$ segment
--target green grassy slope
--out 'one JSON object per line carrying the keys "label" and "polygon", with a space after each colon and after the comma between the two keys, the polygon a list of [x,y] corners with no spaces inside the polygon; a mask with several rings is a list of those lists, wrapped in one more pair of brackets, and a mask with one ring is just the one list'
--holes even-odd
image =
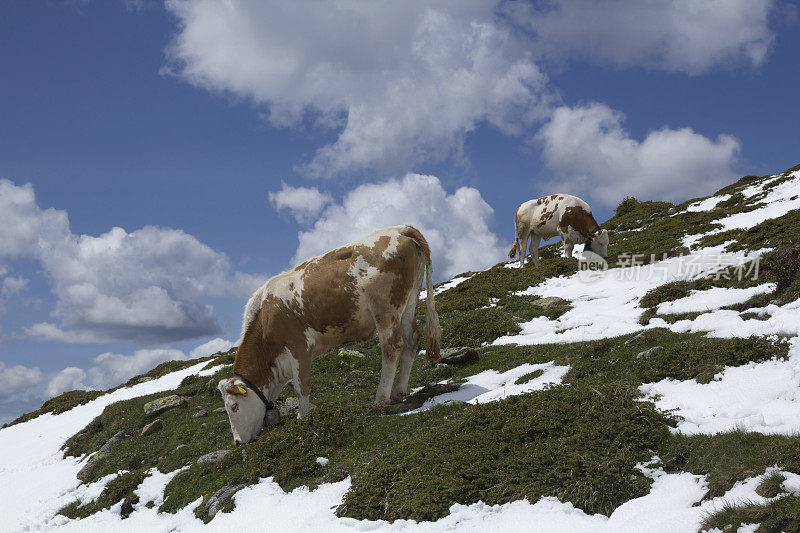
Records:
{"label": "green grassy slope", "polygon": [[[115,403],[65,444],[65,453],[78,456],[95,451],[118,431],[130,435],[92,468],[87,483],[123,469],[130,472],[110,483],[96,501],[82,506],[76,501],[61,510],[68,517],[82,517],[120,501],[133,501],[133,491],[150,467],[166,472],[189,466],[168,484],[160,512],[174,512],[200,497],[206,500],[223,486],[255,483],[270,475],[286,490],[352,477],[352,485],[337,513],[354,518],[432,520],[446,515],[452,503],[500,503],[553,495],[587,512],[608,514],[627,500],[647,494],[652,481],[635,466],[658,454],[664,469],[708,475],[709,497],[720,496],[738,481],[757,475],[774,465],[800,474],[800,437],[734,432],[711,436],[686,436],[669,432],[676,419],[642,398],[637,386],[665,378],[711,380],[723,367],[786,357],[787,345],[783,339],[724,339],[652,329],[640,334],[588,342],[517,347],[487,345],[494,339],[520,330],[519,324],[541,315],[554,319],[570,309],[567,301],[538,307],[535,297],[514,294],[553,277],[575,273],[576,261],[558,257],[559,244],[542,248],[542,267],[507,268],[501,263],[436,296],[445,345],[478,347],[479,360],[460,366],[432,366],[419,359],[412,368],[411,387],[447,380],[457,383],[483,370],[505,371],[525,363],[554,363],[571,366],[560,385],[486,404],[440,406],[408,416],[389,415],[372,406],[380,365],[380,352],[375,342],[347,346],[364,355],[334,350],[312,363],[313,402],[318,406],[300,421],[289,416],[247,445],[234,449],[226,414],[213,412],[223,404],[214,384],[230,374],[233,351],[209,357],[209,366],[225,364],[213,377],[186,379],[176,390]],[[626,199],[603,227],[615,230],[609,250],[610,261],[631,250],[658,258],[688,252],[680,239],[720,227],[714,221],[722,216],[749,211],[761,205],[759,198],[744,199],[741,189],[772,179],[773,188],[785,173],[775,177],[747,177],[719,192],[732,196],[708,212],[684,212],[687,205]],[[773,300],[784,303],[800,297],[799,250],[794,211],[769,223],[699,242],[714,245],[733,240],[729,250],[789,245],[764,256],[762,281],[775,281],[777,290],[734,308],[742,313]],[[707,518],[707,525],[718,527],[754,522],[786,529],[800,526],[800,498],[786,495],[768,505],[726,509]],[[684,297],[690,290],[751,285],[748,281],[706,279],[668,284],[651,291],[641,302],[645,321],[655,316],[658,303]],[[150,436],[140,437],[141,428],[155,417],[145,417],[142,407],[149,399],[179,393],[186,404],[158,415],[164,427]],[[93,393],[70,392],[17,422],[47,411],[59,412],[88,400]],[[196,464],[197,457],[219,449],[233,449],[219,464]],[[154,376],[197,361],[154,369]],[[655,345],[663,348],[647,357],[636,356]],[[209,519],[202,504],[196,511],[201,518]],[[317,456],[330,459],[324,467],[316,463]],[[424,322],[424,304],[419,307],[419,319]],[[208,415],[193,417],[202,408]]]}

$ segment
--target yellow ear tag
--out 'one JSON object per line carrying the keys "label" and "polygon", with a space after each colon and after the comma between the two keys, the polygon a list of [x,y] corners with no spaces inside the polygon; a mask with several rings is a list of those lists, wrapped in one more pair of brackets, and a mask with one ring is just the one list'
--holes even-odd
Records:
{"label": "yellow ear tag", "polygon": [[230,385],[226,391],[229,394],[240,396],[246,396],[247,392],[246,388],[242,385]]}

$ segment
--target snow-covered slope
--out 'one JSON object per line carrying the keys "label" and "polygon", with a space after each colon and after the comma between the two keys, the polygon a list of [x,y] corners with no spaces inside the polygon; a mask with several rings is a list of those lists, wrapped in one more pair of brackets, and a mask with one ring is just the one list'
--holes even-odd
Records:
{"label": "snow-covered slope", "polygon": [[[306,486],[287,492],[269,477],[236,493],[234,510],[219,513],[206,524],[194,514],[203,501],[202,497],[175,513],[159,513],[165,487],[176,473],[151,470],[136,492],[140,499],[127,519],[120,518],[121,503],[77,521],[56,513],[74,500],[88,502],[96,498],[114,474],[84,486],[75,476],[88,458],[64,457],[61,446],[114,402],[176,388],[187,375],[214,375],[216,368],[203,370],[205,362],[132,387],[120,389],[58,415],[49,414],[0,430],[0,529],[10,531],[42,530],[85,531],[246,531],[267,529],[281,531],[519,531],[698,531],[704,518],[727,505],[746,503],[766,504],[774,500],[754,491],[776,468],[740,481],[723,494],[709,499],[707,475],[663,471],[657,460],[638,468],[653,481],[648,494],[628,500],[608,515],[588,513],[550,495],[534,501],[520,500],[492,506],[483,503],[453,504],[447,516],[431,522],[364,520],[337,517],[334,511],[354,484],[350,477],[309,490]],[[724,368],[709,382],[668,378],[639,385],[639,390],[663,410],[671,410],[682,418],[673,432],[714,435],[737,428],[767,434],[798,435],[800,426],[800,301],[774,302],[740,311],[730,307],[775,290],[775,284],[764,281],[745,287],[714,286],[657,304],[647,321],[642,301],[651,290],[672,282],[700,280],[731,265],[742,264],[767,252],[769,247],[727,251],[725,243],[643,265],[617,267],[589,276],[581,272],[550,278],[516,295],[560,298],[569,305],[566,311],[521,322],[519,332],[494,338],[492,346],[537,346],[601,340],[662,328],[678,333],[699,332],[715,338],[745,338],[752,335],[789,338],[788,356]],[[712,213],[737,194],[752,201],[753,208],[730,214],[721,209],[716,227],[703,233],[679,235],[685,245],[700,242],[701,237],[735,229],[749,228],[800,208],[800,170],[755,181],[675,210],[673,217],[685,213]],[[453,398],[478,404],[536,390],[561,381],[570,366],[549,362],[533,364],[527,363],[503,370],[487,369],[465,378],[459,390],[430,399],[421,410]],[[800,495],[800,475],[785,471],[783,487],[787,494]],[[458,288],[471,277],[465,275],[437,289],[439,295]],[[534,378],[524,381],[522,377],[538,371]],[[646,223],[628,231],[642,231]]]}

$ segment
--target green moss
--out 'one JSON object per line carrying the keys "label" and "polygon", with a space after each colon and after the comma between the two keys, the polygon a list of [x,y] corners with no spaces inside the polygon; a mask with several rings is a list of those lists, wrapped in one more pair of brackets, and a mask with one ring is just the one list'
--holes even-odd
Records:
{"label": "green moss", "polygon": [[[626,345],[616,340],[608,340],[571,345],[574,354],[565,358],[572,367],[563,379],[572,382],[582,379],[629,379],[636,384],[654,382],[667,378],[683,380],[695,379],[701,382],[708,382],[726,366],[739,366],[754,361],[764,361],[774,357],[787,358],[788,346],[786,342],[757,337],[742,339],[708,338],[701,334],[676,334],[660,328],[646,331],[645,342]],[[644,357],[637,357],[642,351],[654,346],[661,346],[661,350]]]}
{"label": "green moss", "polygon": [[492,341],[500,336],[518,333],[521,329],[513,316],[501,309],[495,308],[471,310],[466,312],[460,311],[455,311],[440,317],[440,322],[442,326],[442,339],[441,343],[443,347],[479,346]]}
{"label": "green moss", "polygon": [[782,484],[786,479],[785,475],[779,472],[773,472],[764,478],[755,490],[756,493],[761,496],[767,498],[772,498],[784,491]]}
{"label": "green moss", "polygon": [[660,285],[647,292],[640,300],[639,305],[644,308],[655,308],[660,304],[689,296],[692,291],[702,291],[717,287],[732,288],[742,288],[754,286],[764,282],[764,280],[755,279],[751,276],[742,275],[740,280],[736,270],[731,267],[721,272],[717,275],[691,280],[678,280]]}
{"label": "green moss", "polygon": [[572,503],[587,512],[608,514],[624,502],[648,492],[650,481],[635,466],[637,462],[648,460],[654,448],[669,437],[668,420],[647,402],[640,402],[637,390],[621,383],[561,386],[466,409],[425,432],[403,440],[398,446],[375,458],[354,478],[354,483],[337,512],[341,516],[366,519],[395,519],[434,520],[445,516],[453,503],[471,503],[481,500],[489,505],[527,498],[531,501],[550,495]]}
{"label": "green moss", "polygon": [[718,196],[726,194],[734,194],[751,185],[755,184],[768,178],[770,176],[755,176],[749,175],[741,178],[736,182],[720,189],[711,196]]}
{"label": "green moss", "polygon": [[540,377],[544,374],[543,370],[539,369],[523,375],[515,381],[515,384],[525,384],[531,381]]}
{"label": "green moss", "polygon": [[138,471],[133,472],[125,472],[108,482],[99,497],[95,500],[82,506],[80,501],[75,501],[59,510],[58,513],[73,519],[84,518],[102,510],[107,509],[123,500],[130,504],[138,503],[139,499],[134,493],[146,476],[144,472]]}
{"label": "green moss", "polygon": [[[477,273],[473,277],[435,297],[437,313],[441,316],[453,311],[469,311],[490,305],[492,301],[516,292],[535,286],[549,278],[572,274],[577,271],[577,260],[560,258],[543,260],[540,267],[535,267],[530,263],[524,268],[507,267],[505,263],[501,263],[485,271]],[[419,306],[418,314],[425,314],[424,302]]]}
{"label": "green moss", "polygon": [[[577,260],[560,258],[543,259],[540,267],[534,267],[531,263],[522,269],[514,267],[508,268],[503,262],[486,271],[476,273],[468,280],[436,296],[436,307],[442,329],[442,347],[471,346],[480,346],[502,336],[520,332],[519,323],[540,316],[555,318],[570,309],[567,304],[543,308],[532,305],[537,296],[520,296],[512,294],[532,287],[551,277],[571,274],[577,271]],[[425,303],[421,302],[418,308],[418,320],[423,323],[426,310]],[[421,330],[424,345],[426,332]]]}
{"label": "green moss", "polygon": [[90,390],[73,390],[61,394],[44,402],[42,406],[35,411],[24,414],[11,422],[3,425],[4,428],[10,426],[30,420],[46,413],[60,414],[77,406],[82,405],[104,394],[102,391]]}
{"label": "green moss", "polygon": [[716,528],[721,531],[737,531],[742,525],[755,523],[760,525],[754,531],[761,533],[795,532],[800,530],[800,497],[792,495],[786,495],[764,505],[752,504],[737,506],[727,504],[719,511],[705,518],[702,524],[702,530],[706,530]]}
{"label": "green moss", "polygon": [[796,436],[772,435],[736,430],[714,435],[695,435],[689,436],[677,434],[667,441],[658,452],[665,469],[671,472],[686,471],[696,474],[706,475],[709,489],[707,498],[722,496],[738,482],[764,473],[766,469],[775,465],[785,470],[800,471],[800,439]]}
{"label": "green moss", "polygon": [[751,228],[746,229],[740,233],[736,241],[727,247],[727,251],[738,251],[748,249],[752,250],[769,247],[776,247],[785,244],[791,243],[797,240],[797,221],[800,220],[800,209],[796,209],[778,217],[769,219]]}

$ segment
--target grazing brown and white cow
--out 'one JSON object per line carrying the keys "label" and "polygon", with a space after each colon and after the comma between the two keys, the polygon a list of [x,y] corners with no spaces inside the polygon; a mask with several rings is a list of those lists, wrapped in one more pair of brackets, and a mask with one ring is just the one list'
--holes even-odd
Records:
{"label": "grazing brown and white cow", "polygon": [[538,248],[541,240],[546,240],[559,235],[562,238],[565,256],[570,258],[575,244],[585,243],[584,250],[590,250],[606,259],[611,231],[601,228],[594,218],[590,206],[580,198],[566,194],[554,194],[540,198],[531,200],[520,205],[515,214],[515,242],[508,255],[513,260],[518,249],[520,254],[520,267],[524,266],[528,239],[531,238],[531,249],[535,266],[539,266]]}
{"label": "grazing brown and white cow", "polygon": [[396,226],[379,230],[361,239],[309,260],[268,280],[251,298],[245,308],[242,337],[233,365],[234,377],[221,380],[218,385],[229,417],[235,444],[239,445],[253,439],[264,427],[266,415],[275,416],[273,403],[290,380],[299,399],[299,418],[312,407],[309,400],[312,359],[329,348],[347,342],[368,339],[377,331],[382,351],[382,369],[375,401],[377,405],[400,402],[407,391],[409,375],[416,355],[419,337],[415,315],[424,275],[427,270],[427,358],[439,361],[440,328],[434,302],[431,255],[428,243],[418,230],[410,226]]}

